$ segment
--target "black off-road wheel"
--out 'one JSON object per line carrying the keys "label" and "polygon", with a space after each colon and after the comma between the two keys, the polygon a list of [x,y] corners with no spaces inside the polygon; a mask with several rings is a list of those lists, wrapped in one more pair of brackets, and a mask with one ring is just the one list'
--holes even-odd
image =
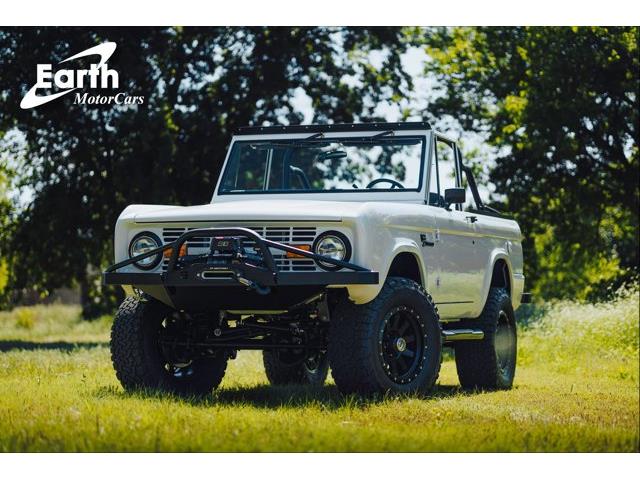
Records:
{"label": "black off-road wheel", "polygon": [[405,278],[389,277],[378,296],[370,303],[356,306],[345,298],[331,311],[331,323],[328,352],[332,375],[339,390],[345,394],[355,393],[367,395],[389,392],[426,394],[432,389],[439,375],[442,357],[442,342],[438,311],[430,296],[415,282]]}
{"label": "black off-road wheel", "polygon": [[455,359],[459,380],[463,388],[485,390],[508,389],[512,387],[516,369],[517,347],[517,339],[515,317],[510,296],[504,288],[491,288],[485,306],[481,315],[478,319],[460,321],[460,328],[480,328],[484,333],[484,339],[480,341],[463,341],[455,343]]}
{"label": "black off-road wheel", "polygon": [[211,393],[221,382],[225,372],[229,354],[225,351],[219,352],[218,356],[194,359],[176,358],[162,347],[160,340],[175,327],[173,323],[175,312],[159,302],[149,297],[127,297],[119,308],[114,320],[111,333],[111,358],[118,379],[127,391],[146,389],[171,392],[183,396],[203,396]]}
{"label": "black off-road wheel", "polygon": [[281,385],[292,384],[314,386],[322,386],[325,382],[328,374],[329,364],[326,352],[313,352],[306,355],[302,354],[301,356],[284,351],[275,352],[269,351],[263,351],[263,361],[267,378],[272,385]]}

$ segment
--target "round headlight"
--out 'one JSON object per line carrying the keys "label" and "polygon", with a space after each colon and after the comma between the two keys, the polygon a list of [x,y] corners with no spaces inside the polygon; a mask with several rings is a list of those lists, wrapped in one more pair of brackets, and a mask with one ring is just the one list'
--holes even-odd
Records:
{"label": "round headlight", "polygon": [[[324,233],[317,237],[314,243],[313,248],[314,253],[337,260],[344,261],[349,261],[351,254],[351,246],[346,236],[339,232],[334,231],[330,231]],[[342,267],[340,267],[326,262],[317,261],[317,264],[322,268],[326,270],[336,270]]]}
{"label": "round headlight", "polygon": [[[159,248],[162,244],[160,238],[152,232],[142,232],[135,236],[131,242],[129,248],[129,257],[131,258],[148,252],[154,249]],[[134,265],[143,270],[150,270],[156,267],[160,262],[162,258],[162,253],[158,253],[134,263]]]}

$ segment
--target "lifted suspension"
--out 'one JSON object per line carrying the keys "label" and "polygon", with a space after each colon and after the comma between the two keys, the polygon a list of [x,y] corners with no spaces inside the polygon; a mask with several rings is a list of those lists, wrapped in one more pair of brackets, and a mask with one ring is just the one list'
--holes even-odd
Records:
{"label": "lifted suspension", "polygon": [[283,320],[267,322],[261,322],[255,317],[233,320],[236,326],[230,327],[227,320],[221,314],[220,325],[214,328],[210,325],[200,323],[200,328],[194,328],[188,323],[181,329],[173,331],[171,335],[164,335],[159,341],[161,347],[168,355],[181,358],[192,358],[215,355],[221,350],[274,350],[278,351],[303,352],[318,350],[327,350],[327,323],[314,320],[304,322]]}

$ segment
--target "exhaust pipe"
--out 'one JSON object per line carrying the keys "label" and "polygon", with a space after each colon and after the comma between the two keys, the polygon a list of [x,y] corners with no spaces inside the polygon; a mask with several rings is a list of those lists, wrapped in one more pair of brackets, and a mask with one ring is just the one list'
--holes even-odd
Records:
{"label": "exhaust pipe", "polygon": [[443,340],[446,342],[455,341],[480,340],[484,339],[484,332],[480,330],[468,329],[449,329],[442,331]]}

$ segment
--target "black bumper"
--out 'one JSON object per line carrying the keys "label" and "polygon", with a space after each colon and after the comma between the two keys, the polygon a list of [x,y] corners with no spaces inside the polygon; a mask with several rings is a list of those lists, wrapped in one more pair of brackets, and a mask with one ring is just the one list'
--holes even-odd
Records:
{"label": "black bumper", "polygon": [[[377,284],[379,277],[378,272],[368,271],[364,272],[278,272],[272,278],[262,282],[261,286],[301,286],[306,285],[317,286],[361,284]],[[238,281],[232,278],[226,279],[185,279],[173,277],[167,279],[166,274],[136,273],[115,273],[104,272],[102,276],[103,284],[108,285],[162,285],[166,287],[187,287],[210,286],[224,287],[241,285]]]}

